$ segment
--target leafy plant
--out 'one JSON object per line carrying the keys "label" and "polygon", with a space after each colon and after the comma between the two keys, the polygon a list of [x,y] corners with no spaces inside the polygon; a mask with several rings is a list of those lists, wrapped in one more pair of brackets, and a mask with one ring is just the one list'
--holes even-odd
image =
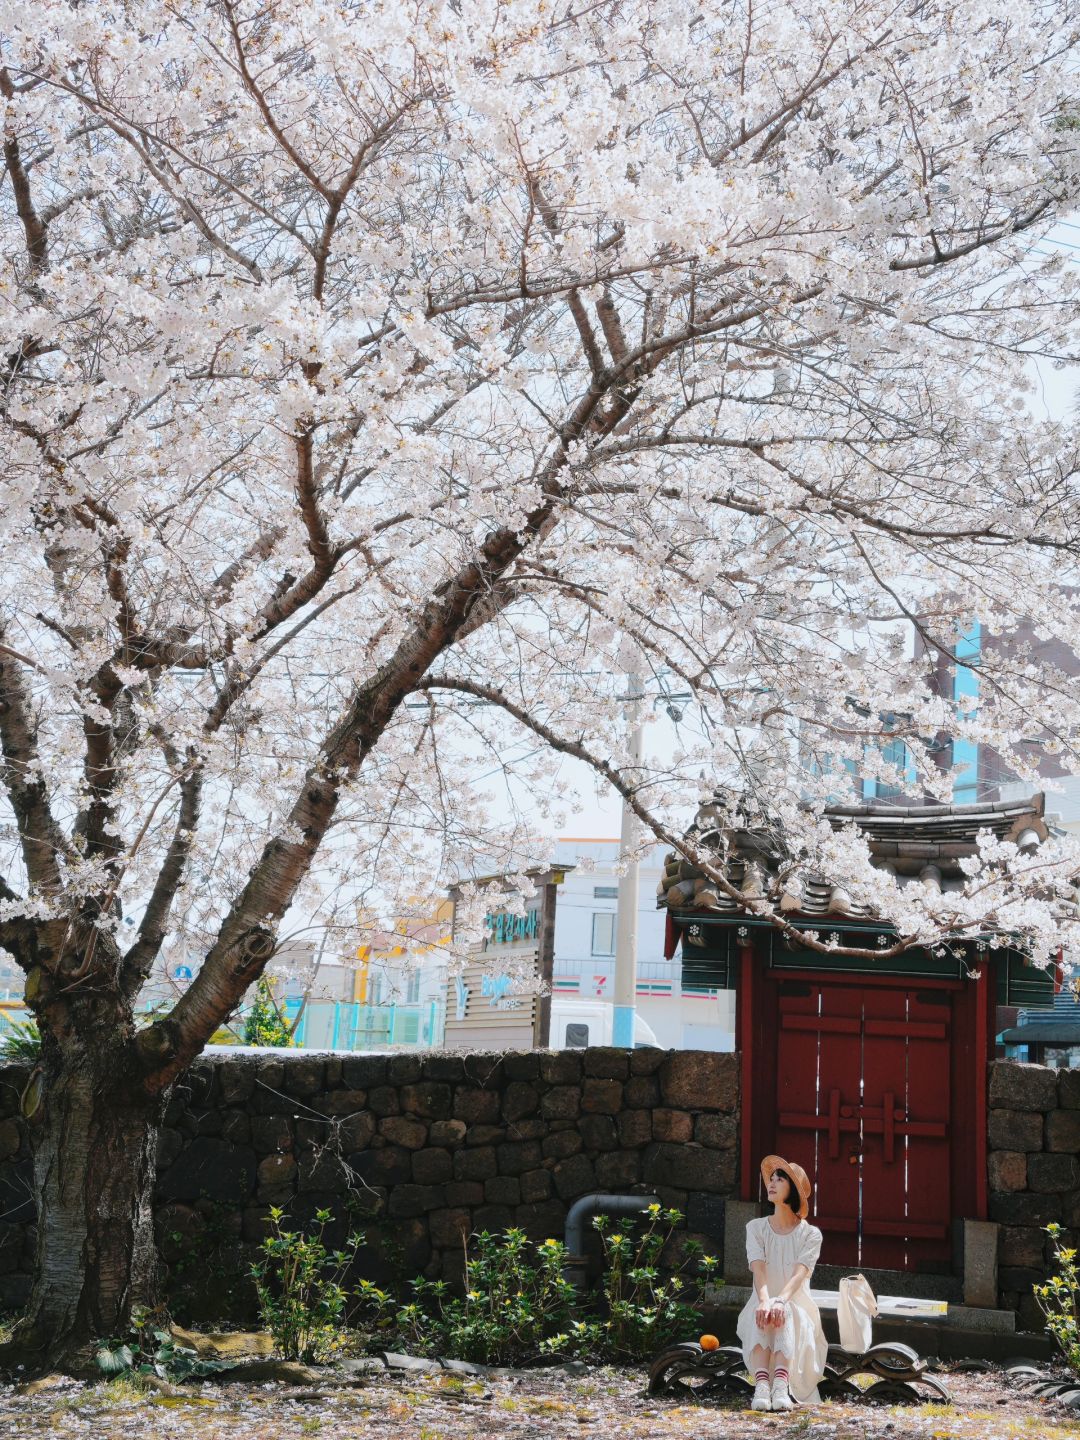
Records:
{"label": "leafy plant", "polygon": [[102,1375],[111,1380],[124,1376],[152,1375],[171,1382],[205,1377],[223,1368],[221,1362],[201,1359],[193,1349],[178,1344],[168,1330],[161,1328],[147,1309],[136,1308],[132,1313],[131,1328],[126,1338],[100,1341],[94,1355],[95,1364]]}
{"label": "leafy plant", "polygon": [[[414,1300],[393,1313],[393,1323],[405,1344],[423,1354],[434,1353],[484,1364],[507,1364],[544,1353],[545,1338],[572,1330],[576,1290],[562,1275],[566,1247],[551,1239],[538,1248],[531,1245],[523,1230],[512,1228],[500,1235],[484,1231],[474,1236],[471,1252],[466,1255],[465,1294],[455,1296],[445,1280],[413,1279]],[[394,1307],[392,1299],[369,1283],[361,1281],[358,1294],[382,1318]]]}
{"label": "leafy plant", "polygon": [[263,975],[256,984],[253,1003],[245,1018],[244,1043],[248,1045],[284,1048],[291,1046],[292,1040],[289,1027],[277,1005],[274,995],[274,982]]}
{"label": "leafy plant", "polygon": [[692,1293],[691,1280],[715,1280],[718,1261],[706,1254],[700,1244],[689,1239],[683,1244],[680,1264],[665,1276],[660,1267],[661,1255],[683,1218],[682,1212],[655,1204],[647,1208],[645,1221],[611,1231],[610,1217],[597,1215],[592,1223],[601,1236],[605,1261],[602,1288],[606,1312],[598,1327],[597,1347],[603,1359],[613,1362],[649,1358],[668,1341],[693,1335],[697,1322],[697,1313],[687,1301]]}
{"label": "leafy plant", "polygon": [[344,1344],[348,1294],[342,1282],[365,1238],[361,1232],[349,1235],[345,1249],[330,1251],[324,1242],[325,1229],[332,1221],[331,1211],[322,1209],[315,1213],[317,1229],[309,1234],[283,1228],[284,1211],[277,1206],[270,1209],[271,1234],[262,1242],[260,1259],[251,1267],[262,1320],[283,1358],[313,1362],[324,1361]]}
{"label": "leafy plant", "polygon": [[36,1022],[32,1020],[26,1022],[10,1021],[10,1029],[0,1036],[0,1059],[10,1062],[37,1064],[42,1058],[42,1041]]}
{"label": "leafy plant", "polygon": [[1077,1250],[1061,1245],[1061,1225],[1052,1222],[1044,1228],[1053,1241],[1056,1272],[1045,1284],[1034,1286],[1035,1299],[1046,1320],[1045,1329],[1059,1345],[1068,1365],[1076,1374],[1080,1375],[1080,1272],[1077,1265]]}
{"label": "leafy plant", "polygon": [[590,1357],[601,1361],[618,1362],[650,1356],[668,1340],[694,1334],[700,1326],[689,1301],[693,1279],[714,1277],[717,1262],[692,1241],[685,1242],[677,1272],[664,1277],[659,1267],[662,1252],[683,1218],[681,1212],[656,1205],[645,1212],[645,1219],[611,1232],[607,1216],[594,1219],[604,1251],[604,1274],[599,1294],[583,1297],[565,1277],[566,1246],[552,1238],[534,1247],[520,1229],[474,1235],[466,1256],[465,1295],[455,1295],[446,1281],[413,1280],[413,1301],[396,1309],[393,1298],[370,1282],[360,1281],[358,1295],[379,1328],[395,1332],[404,1348],[487,1364],[509,1364],[544,1357]]}

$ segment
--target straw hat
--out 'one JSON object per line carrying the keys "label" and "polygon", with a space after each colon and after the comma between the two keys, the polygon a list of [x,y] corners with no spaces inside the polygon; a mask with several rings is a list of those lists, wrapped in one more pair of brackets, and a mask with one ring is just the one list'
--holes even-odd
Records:
{"label": "straw hat", "polygon": [[777,1155],[768,1155],[761,1163],[761,1174],[766,1185],[775,1170],[783,1170],[794,1183],[800,1197],[801,1203],[797,1211],[800,1218],[806,1219],[809,1212],[808,1201],[812,1191],[812,1186],[806,1173],[798,1164],[788,1161]]}

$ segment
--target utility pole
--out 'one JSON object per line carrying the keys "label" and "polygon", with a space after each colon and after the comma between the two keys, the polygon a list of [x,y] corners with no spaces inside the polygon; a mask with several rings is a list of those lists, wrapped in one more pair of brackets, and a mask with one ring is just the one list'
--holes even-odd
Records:
{"label": "utility pole", "polygon": [[[638,905],[639,899],[639,866],[635,857],[628,865],[618,884],[613,999],[613,1045],[632,1049],[634,1042],[636,1007]],[[643,687],[641,674],[631,672],[627,677],[627,712],[630,732],[628,777],[631,784],[635,784],[640,774],[643,743],[642,711]],[[624,856],[630,852],[637,838],[636,818],[624,797],[622,808],[620,850]]]}

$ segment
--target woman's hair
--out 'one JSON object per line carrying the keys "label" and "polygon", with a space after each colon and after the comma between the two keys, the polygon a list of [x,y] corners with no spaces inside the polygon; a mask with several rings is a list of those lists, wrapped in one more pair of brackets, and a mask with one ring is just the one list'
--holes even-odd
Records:
{"label": "woman's hair", "polygon": [[782,1168],[778,1167],[771,1173],[776,1177],[787,1180],[789,1187],[785,1202],[797,1217],[802,1201],[798,1188],[790,1174]]}

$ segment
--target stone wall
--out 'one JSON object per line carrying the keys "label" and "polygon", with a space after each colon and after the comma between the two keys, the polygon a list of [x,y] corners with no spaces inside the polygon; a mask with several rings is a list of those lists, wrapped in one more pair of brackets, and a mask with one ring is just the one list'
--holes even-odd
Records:
{"label": "stone wall", "polygon": [[[594,1191],[651,1193],[687,1214],[686,1232],[719,1255],[723,1242],[723,1200],[737,1185],[738,1061],[729,1053],[593,1050],[512,1054],[353,1056],[215,1054],[200,1059],[176,1089],[160,1139],[156,1213],[159,1249],[170,1266],[172,1291],[192,1319],[241,1317],[252,1302],[246,1272],[274,1204],[304,1222],[325,1208],[335,1215],[326,1239],[339,1244],[352,1222],[366,1228],[371,1240],[361,1256],[367,1274],[388,1279],[392,1262],[400,1273],[454,1276],[460,1268],[463,1236],[476,1229],[518,1225],[536,1240],[562,1235],[571,1202]],[[16,1110],[26,1071],[8,1066],[0,1077],[0,1310],[24,1303],[34,1260],[28,1140]]]}
{"label": "stone wall", "polygon": [[1053,1221],[1066,1227],[1066,1244],[1078,1245],[1080,1235],[1080,1072],[996,1060],[990,1067],[988,1158],[990,1220],[998,1222],[999,1304],[1019,1311],[1021,1326],[1041,1329],[1041,1321],[1031,1294],[1033,1284],[1045,1277],[1053,1249],[1042,1227]]}

